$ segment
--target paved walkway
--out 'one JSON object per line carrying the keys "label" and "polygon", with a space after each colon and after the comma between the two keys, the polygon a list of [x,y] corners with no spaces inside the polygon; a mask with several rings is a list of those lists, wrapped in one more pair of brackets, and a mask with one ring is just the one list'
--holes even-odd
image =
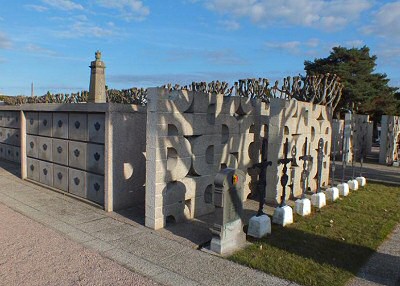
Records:
{"label": "paved walkway", "polygon": [[[363,163],[362,175],[367,178],[368,181],[386,183],[394,185],[400,185],[400,167],[397,167],[382,165],[375,163]],[[342,163],[337,161],[336,162],[335,179],[335,183],[338,184],[342,179]],[[345,173],[345,179],[348,180],[352,178],[353,174],[353,169],[350,164],[346,166]],[[361,169],[360,168],[360,163],[357,162],[354,169],[355,177],[359,177]]]}
{"label": "paved walkway", "polygon": [[379,247],[377,251],[370,259],[366,265],[361,269],[356,278],[351,280],[348,284],[348,286],[370,286],[377,285],[400,286],[400,224],[399,224],[389,238]]}
{"label": "paved walkway", "polygon": [[[108,275],[106,271],[111,271],[119,265],[153,281],[168,285],[297,285],[292,283],[197,250],[179,241],[179,239],[165,237],[162,232],[151,230],[137,223],[127,222],[114,214],[108,214],[97,208],[62,194],[54,192],[22,180],[14,175],[19,172],[17,166],[0,160],[0,203],[8,207],[0,206],[0,211],[15,219],[5,222],[1,220],[1,228],[7,226],[5,233],[12,230],[4,243],[0,240],[1,259],[0,264],[0,285],[5,277],[9,277],[7,285],[18,285],[26,283],[33,274],[41,279],[37,284],[46,285],[54,285],[54,279],[58,276],[57,285],[101,285],[100,281]],[[141,276],[135,275],[129,277],[119,267],[117,273],[109,279],[121,276],[126,285],[135,284],[127,281],[143,281]],[[70,261],[56,260],[52,263],[47,262],[39,256],[42,250],[48,253],[48,256],[65,256]],[[48,246],[43,250],[43,240],[48,232],[49,237],[45,242]],[[97,265],[104,265],[104,275],[98,275],[103,268],[97,269]],[[32,261],[34,268],[26,267],[28,261]],[[25,217],[10,212],[9,208],[25,216]],[[64,267],[66,271],[57,272],[60,267]],[[20,236],[24,236],[23,243],[18,241]],[[112,261],[101,260],[98,255]],[[21,250],[23,257],[16,256]],[[17,240],[16,245],[9,242],[13,240]],[[97,275],[99,280],[90,280]],[[21,262],[23,266],[15,271]],[[53,233],[59,234],[57,239]],[[142,283],[149,283],[148,279]]]}

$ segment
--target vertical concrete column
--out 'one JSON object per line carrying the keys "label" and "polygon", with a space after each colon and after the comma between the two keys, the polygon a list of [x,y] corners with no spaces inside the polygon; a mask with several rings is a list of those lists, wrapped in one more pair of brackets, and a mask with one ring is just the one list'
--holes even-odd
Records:
{"label": "vertical concrete column", "polygon": [[146,128],[147,132],[146,137],[146,183],[145,206],[145,225],[150,228],[155,229],[159,229],[164,227],[164,218],[162,214],[162,194],[157,193],[157,186],[156,182],[157,172],[157,162],[156,162],[158,142],[158,128],[157,124],[159,115],[157,105],[157,99],[159,95],[159,90],[156,88],[149,88],[148,91],[147,120],[147,124]]}
{"label": "vertical concrete column", "polygon": [[105,76],[105,65],[101,58],[101,52],[97,51],[95,54],[95,61],[92,61],[90,66],[91,70],[91,73],[89,91],[88,102],[101,103],[106,103]]}
{"label": "vertical concrete column", "polygon": [[26,144],[26,119],[24,111],[21,110],[20,113],[20,145],[21,151],[20,149],[21,169],[21,178],[26,180],[27,176],[27,163]]}
{"label": "vertical concrete column", "polygon": [[112,119],[112,115],[110,112],[106,112],[105,119],[105,177],[104,204],[104,208],[106,212],[113,212],[113,142],[112,138],[113,136]]}

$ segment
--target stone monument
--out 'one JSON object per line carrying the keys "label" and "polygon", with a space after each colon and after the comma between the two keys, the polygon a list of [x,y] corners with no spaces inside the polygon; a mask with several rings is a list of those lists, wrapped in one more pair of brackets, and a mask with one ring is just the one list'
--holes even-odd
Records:
{"label": "stone monument", "polygon": [[214,183],[215,188],[214,192],[215,218],[214,224],[210,230],[211,230],[213,236],[211,241],[210,248],[211,251],[221,255],[228,254],[244,246],[246,239],[246,235],[243,231],[243,224],[241,218],[243,207],[243,191],[245,180],[245,173],[242,171],[230,168],[225,168],[216,175]]}
{"label": "stone monument", "polygon": [[90,66],[91,70],[90,82],[89,91],[88,102],[99,103],[105,103],[106,101],[105,75],[105,65],[101,58],[101,52],[97,51],[95,54],[95,61],[92,61]]}

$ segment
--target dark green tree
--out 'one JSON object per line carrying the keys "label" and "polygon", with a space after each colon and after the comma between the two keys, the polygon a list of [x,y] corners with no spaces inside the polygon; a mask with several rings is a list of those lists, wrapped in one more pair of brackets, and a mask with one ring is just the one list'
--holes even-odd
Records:
{"label": "dark green tree", "polygon": [[343,108],[349,109],[352,108],[358,113],[370,114],[373,118],[377,118],[383,114],[396,114],[400,113],[399,106],[399,100],[395,97],[395,93],[398,88],[390,87],[388,78],[386,74],[375,73],[376,61],[377,57],[374,55],[370,55],[370,49],[366,46],[359,48],[347,48],[338,46],[333,48],[329,56],[325,58],[316,59],[313,61],[305,61],[304,64],[307,75],[333,73],[339,76],[344,87],[341,100],[336,109],[338,111]]}

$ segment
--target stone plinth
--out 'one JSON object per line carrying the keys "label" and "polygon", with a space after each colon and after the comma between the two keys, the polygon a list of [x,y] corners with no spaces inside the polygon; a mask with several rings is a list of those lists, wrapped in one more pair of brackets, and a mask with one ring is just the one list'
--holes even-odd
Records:
{"label": "stone plinth", "polygon": [[311,197],[311,202],[313,206],[317,208],[321,208],[325,206],[326,204],[326,197],[324,193],[320,192],[321,193],[313,194]]}
{"label": "stone plinth", "polygon": [[213,236],[210,246],[210,250],[216,253],[221,255],[225,255],[243,247],[246,242],[246,235],[243,231],[243,225],[241,219],[238,219],[230,223],[225,224],[221,232],[220,236]]}
{"label": "stone plinth", "polygon": [[338,190],[339,188],[339,195],[342,196],[348,196],[349,194],[349,185],[347,183],[344,183],[337,185]]}
{"label": "stone plinth", "polygon": [[330,187],[332,188],[328,188],[325,192],[326,197],[327,201],[333,202],[339,198],[339,189],[336,187]]}
{"label": "stone plinth", "polygon": [[280,225],[285,226],[293,223],[293,211],[291,207],[289,206],[286,206],[282,207],[277,207],[274,212],[272,222]]}
{"label": "stone plinth", "polygon": [[307,198],[303,199],[296,200],[295,205],[295,212],[300,215],[302,216],[306,216],[310,214],[311,214],[311,201]]}
{"label": "stone plinth", "polygon": [[359,186],[362,187],[364,187],[366,184],[366,178],[361,176],[359,177],[357,177],[356,180],[357,181]]}
{"label": "stone plinth", "polygon": [[266,215],[263,215],[259,216],[254,216],[249,220],[249,224],[248,231],[247,235],[257,238],[260,238],[266,236],[267,234],[271,234],[271,222],[270,218]]}
{"label": "stone plinth", "polygon": [[358,181],[356,180],[349,180],[348,183],[349,189],[352,190],[358,190],[359,184],[358,186]]}

